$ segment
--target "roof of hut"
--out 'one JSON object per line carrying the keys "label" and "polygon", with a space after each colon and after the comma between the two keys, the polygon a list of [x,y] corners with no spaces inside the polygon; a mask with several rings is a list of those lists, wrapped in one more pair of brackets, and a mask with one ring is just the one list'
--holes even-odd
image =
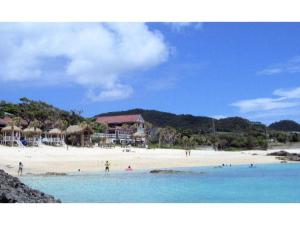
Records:
{"label": "roof of hut", "polygon": [[2,132],[11,131],[13,130],[18,132],[22,131],[20,130],[22,129],[16,126],[12,127],[13,126],[7,126],[3,128],[2,128],[1,132],[2,130]]}
{"label": "roof of hut", "polygon": [[55,129],[52,129],[47,133],[52,134],[62,134],[63,132],[59,129],[57,128],[53,128]]}
{"label": "roof of hut", "polygon": [[86,130],[90,131],[92,134],[92,130],[89,126],[85,125],[71,125],[73,126],[69,126],[66,131],[67,134],[81,133],[85,131]]}
{"label": "roof of hut", "polygon": [[42,130],[38,128],[31,127],[27,127],[27,128],[23,130],[23,133],[32,133],[37,134],[42,133]]}

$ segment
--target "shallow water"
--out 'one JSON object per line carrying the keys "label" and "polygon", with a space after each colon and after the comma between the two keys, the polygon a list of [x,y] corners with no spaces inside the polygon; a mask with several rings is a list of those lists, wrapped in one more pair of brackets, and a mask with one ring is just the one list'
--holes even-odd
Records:
{"label": "shallow water", "polygon": [[191,168],[185,168],[179,169],[197,172],[190,174],[151,174],[147,171],[141,172],[128,172],[104,174],[105,173],[62,176],[51,176],[47,177],[37,176],[26,176],[22,177],[22,181],[33,188],[43,191],[60,199],[64,202],[86,202],[90,203],[94,202],[103,203],[135,203],[139,202],[144,203],[267,203],[271,202],[278,203],[296,203],[300,202],[300,164],[292,163],[290,164],[279,164],[257,165],[253,168],[246,166],[226,166],[222,168],[205,167]]}

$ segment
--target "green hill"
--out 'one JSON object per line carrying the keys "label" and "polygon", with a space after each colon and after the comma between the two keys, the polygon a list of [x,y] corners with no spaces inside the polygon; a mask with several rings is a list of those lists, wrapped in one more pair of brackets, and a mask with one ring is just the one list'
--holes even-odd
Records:
{"label": "green hill", "polygon": [[[199,133],[203,132],[206,133],[212,131],[213,124],[213,120],[211,117],[195,116],[187,114],[178,115],[171,113],[163,112],[155,110],[133,109],[132,110],[113,112],[103,113],[96,116],[120,115],[137,114],[141,114],[146,121],[151,123],[156,127],[164,127],[169,126],[181,130],[189,130],[194,133]],[[255,123],[243,118],[237,117],[230,117],[222,119],[214,119],[216,130],[218,132],[247,132],[250,128],[258,129],[262,131],[265,129],[265,125],[259,123]]]}
{"label": "green hill", "polygon": [[297,123],[297,122],[290,120],[282,120],[278,122],[275,122],[269,125],[269,128],[273,130],[280,131],[295,131],[300,132],[300,124]]}

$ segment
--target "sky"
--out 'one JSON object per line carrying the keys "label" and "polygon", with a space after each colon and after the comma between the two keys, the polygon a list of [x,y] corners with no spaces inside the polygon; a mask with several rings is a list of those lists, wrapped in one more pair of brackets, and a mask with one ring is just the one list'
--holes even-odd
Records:
{"label": "sky", "polygon": [[269,124],[282,119],[292,119],[300,123],[300,23],[225,23],[220,23],[0,23],[0,99],[17,103],[20,97],[27,97],[31,99],[45,101],[55,106],[68,110],[81,110],[84,116],[92,116],[104,112],[125,110],[135,108],[153,109],[180,114],[189,114],[219,118],[233,116],[239,116],[252,120]]}

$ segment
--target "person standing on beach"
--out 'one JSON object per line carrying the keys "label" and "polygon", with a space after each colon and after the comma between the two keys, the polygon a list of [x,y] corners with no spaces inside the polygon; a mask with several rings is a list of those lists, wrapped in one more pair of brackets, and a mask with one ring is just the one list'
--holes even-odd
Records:
{"label": "person standing on beach", "polygon": [[18,175],[22,175],[23,167],[23,166],[22,162],[19,162]]}
{"label": "person standing on beach", "polygon": [[188,151],[189,156],[191,156],[191,150]]}
{"label": "person standing on beach", "polygon": [[107,161],[106,160],[105,167],[105,173],[109,172],[110,163]]}

